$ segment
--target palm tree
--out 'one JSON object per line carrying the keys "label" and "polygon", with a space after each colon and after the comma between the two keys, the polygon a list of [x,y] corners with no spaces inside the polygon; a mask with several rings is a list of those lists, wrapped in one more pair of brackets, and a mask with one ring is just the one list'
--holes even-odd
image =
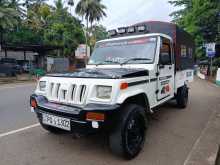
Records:
{"label": "palm tree", "polygon": [[70,15],[72,12],[72,8],[74,5],[74,0],[68,0],[68,4],[70,7]]}
{"label": "palm tree", "polygon": [[11,8],[14,8],[20,15],[21,16],[25,16],[25,11],[23,7],[22,9],[23,3],[20,2],[20,0],[10,0],[10,2],[8,6]]}
{"label": "palm tree", "polygon": [[[80,0],[76,7],[76,13],[83,18],[87,19],[86,20],[86,42],[88,39],[88,34],[89,22],[91,25],[91,29],[94,21],[100,21],[104,16],[105,18],[106,14],[104,10],[106,9],[106,6],[101,3],[101,0]],[[86,45],[87,47],[87,42]]]}
{"label": "palm tree", "polygon": [[41,6],[43,3],[44,5],[46,0],[24,0],[22,4],[25,8],[26,7],[28,13],[28,9],[31,7],[36,6]]}
{"label": "palm tree", "polygon": [[68,0],[68,6],[69,4],[72,8],[74,5],[74,0]]}
{"label": "palm tree", "polygon": [[77,4],[76,9],[76,13],[80,16],[85,17],[85,18],[87,22],[87,28],[88,26],[89,21],[91,24],[91,26],[94,21],[100,21],[104,16],[105,18],[106,14],[104,10],[106,9],[106,6],[101,3],[101,0],[79,0],[81,1]]}

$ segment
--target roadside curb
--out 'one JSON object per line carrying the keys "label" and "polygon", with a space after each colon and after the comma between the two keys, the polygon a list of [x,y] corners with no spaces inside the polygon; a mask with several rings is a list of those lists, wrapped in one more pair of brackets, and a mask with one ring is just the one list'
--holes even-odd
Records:
{"label": "roadside curb", "polygon": [[214,111],[211,115],[208,122],[206,126],[202,132],[199,138],[198,138],[184,163],[184,165],[215,165],[219,148],[220,142],[220,111]]}

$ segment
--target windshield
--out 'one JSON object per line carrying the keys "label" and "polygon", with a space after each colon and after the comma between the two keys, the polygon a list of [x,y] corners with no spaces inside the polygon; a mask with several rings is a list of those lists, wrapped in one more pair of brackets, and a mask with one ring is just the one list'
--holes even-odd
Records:
{"label": "windshield", "polygon": [[154,61],[155,52],[156,48],[156,41],[157,41],[156,37],[144,37],[144,38],[120,40],[115,41],[103,42],[96,44],[96,46],[92,54],[90,59],[89,64],[94,65],[99,65],[120,64],[138,64],[153,63]]}

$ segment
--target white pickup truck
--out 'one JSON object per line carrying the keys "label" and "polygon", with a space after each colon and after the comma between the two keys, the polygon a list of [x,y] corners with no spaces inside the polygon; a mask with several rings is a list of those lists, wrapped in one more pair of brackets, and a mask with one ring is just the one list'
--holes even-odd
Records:
{"label": "white pickup truck", "polygon": [[[30,102],[32,109],[36,114],[43,128],[53,133],[68,132],[87,133],[91,133],[103,131],[109,135],[109,142],[111,150],[115,153],[127,159],[131,159],[138,155],[144,145],[146,132],[148,125],[147,115],[154,112],[154,108],[172,99],[176,99],[178,107],[183,108],[187,107],[188,97],[188,83],[193,81],[193,57],[194,47],[193,42],[184,36],[190,36],[185,32],[181,30],[174,24],[158,22],[146,22],[137,25],[110,31],[111,38],[97,42],[88,64],[85,69],[81,69],[71,73],[48,74],[40,79],[35,92],[30,98]],[[162,28],[156,30],[159,25]],[[170,30],[173,34],[169,35]],[[178,38],[180,34],[182,39]]]}

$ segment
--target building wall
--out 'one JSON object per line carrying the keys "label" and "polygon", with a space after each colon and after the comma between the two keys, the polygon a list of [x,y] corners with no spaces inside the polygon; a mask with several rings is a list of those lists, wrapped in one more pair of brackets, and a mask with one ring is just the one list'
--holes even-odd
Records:
{"label": "building wall", "polygon": [[47,72],[64,72],[68,71],[69,67],[69,59],[67,58],[57,58],[47,57]]}
{"label": "building wall", "polygon": [[[22,51],[23,52],[19,51],[7,51],[7,58],[13,58],[17,60],[24,60],[24,52]],[[33,61],[35,60],[34,55],[35,57],[36,53],[30,52],[26,52],[26,60],[29,61]],[[5,51],[3,50],[4,51],[0,51],[0,59],[3,58],[5,58]]]}

